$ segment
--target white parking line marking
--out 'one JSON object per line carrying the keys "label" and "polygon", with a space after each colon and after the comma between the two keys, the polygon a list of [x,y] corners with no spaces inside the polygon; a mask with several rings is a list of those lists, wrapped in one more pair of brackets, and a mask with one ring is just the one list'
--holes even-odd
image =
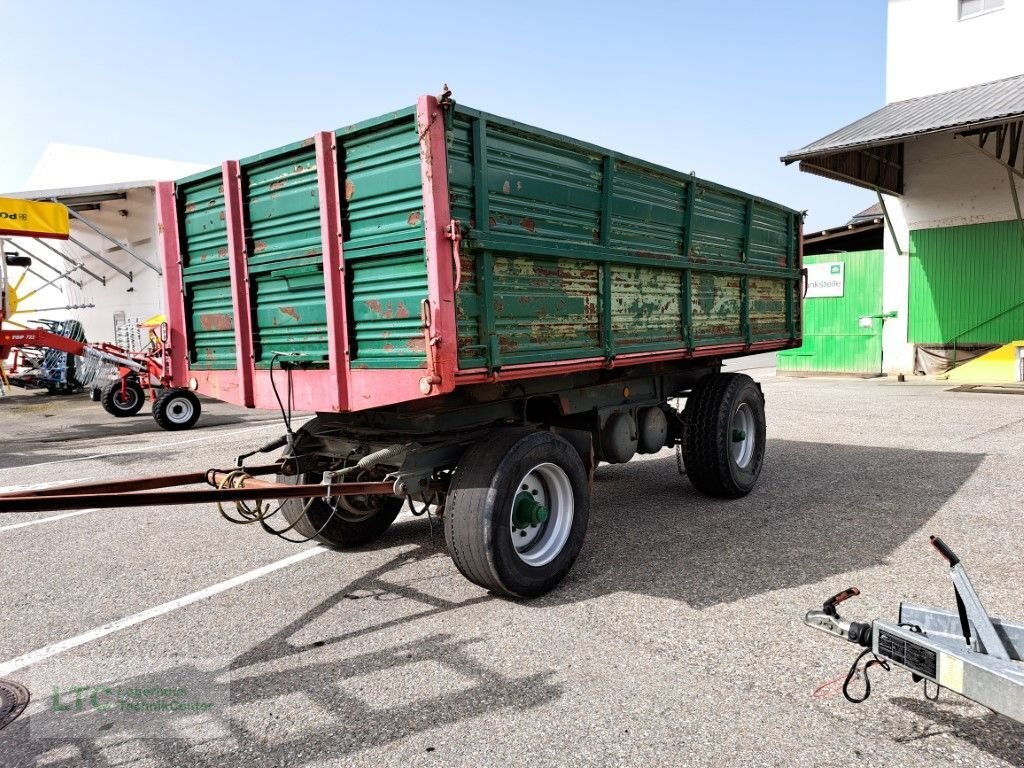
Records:
{"label": "white parking line marking", "polygon": [[76,479],[66,479],[30,484],[21,484],[4,486],[0,486],[0,494],[18,491],[39,490],[67,483],[71,483],[82,482],[81,478]]}
{"label": "white parking line marking", "polygon": [[328,548],[317,545],[296,554],[190,594],[148,609],[130,616],[110,622],[87,632],[58,642],[30,652],[0,665],[0,677],[4,677],[12,673],[69,650],[105,636],[210,597],[245,583],[328,551]]}
{"label": "white parking line marking", "polygon": [[97,511],[99,508],[86,509],[69,512],[57,515],[15,524],[0,527],[0,532],[8,531],[12,530],[49,522]]}
{"label": "white parking line marking", "polygon": [[[283,429],[280,420],[269,420],[258,422],[251,422],[250,426],[225,432],[218,432],[201,437],[176,442],[162,443],[146,446],[85,456],[26,465],[17,467],[18,470],[95,459],[109,456],[127,454],[156,450],[163,450],[177,446],[225,437],[231,435],[238,434],[256,429],[263,429],[277,423]],[[302,425],[293,422],[293,429]]]}

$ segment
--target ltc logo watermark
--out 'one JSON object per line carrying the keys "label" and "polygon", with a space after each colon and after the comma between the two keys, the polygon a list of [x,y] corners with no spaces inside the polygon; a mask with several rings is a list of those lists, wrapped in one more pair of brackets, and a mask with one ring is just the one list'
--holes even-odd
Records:
{"label": "ltc logo watermark", "polygon": [[82,712],[88,709],[98,712],[107,712],[115,709],[132,712],[205,712],[214,708],[214,703],[194,700],[187,687],[168,688],[158,687],[122,687],[80,685],[71,687],[65,692],[54,685],[51,700],[51,711],[55,713],[62,712]]}
{"label": "ltc logo watermark", "polygon": [[41,680],[34,686],[37,693],[35,708],[27,713],[31,737],[36,738],[86,738],[115,734],[146,738],[179,738],[199,727],[208,733],[230,733],[226,717],[230,701],[230,659],[86,657],[64,661],[47,680]]}

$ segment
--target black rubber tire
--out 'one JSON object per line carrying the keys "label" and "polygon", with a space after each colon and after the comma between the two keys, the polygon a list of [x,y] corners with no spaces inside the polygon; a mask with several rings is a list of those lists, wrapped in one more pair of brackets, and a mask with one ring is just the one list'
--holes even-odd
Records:
{"label": "black rubber tire", "polygon": [[[684,412],[685,432],[683,444],[684,463],[691,483],[704,494],[719,498],[738,498],[746,495],[754,488],[761,471],[765,451],[766,427],[763,396],[759,387],[748,375],[735,373],[710,374],[699,381],[688,398]],[[752,411],[755,429],[755,447],[746,467],[739,466],[732,455],[732,423],[737,410],[744,404]]]}
{"label": "black rubber tire", "polygon": [[[403,500],[395,497],[383,497],[376,512],[361,518],[353,515],[342,508],[334,510],[322,499],[314,499],[304,513],[305,499],[286,499],[281,502],[281,511],[289,525],[294,524],[293,528],[284,535],[290,538],[306,538],[340,549],[355,547],[379,538],[395,520],[403,506]],[[291,476],[277,475],[277,482],[294,485],[319,483],[323,477],[319,472]]]}
{"label": "black rubber tire", "polygon": [[201,404],[198,398],[192,391],[182,388],[161,389],[157,394],[152,409],[153,417],[158,426],[165,430],[172,431],[179,431],[191,429],[201,416]]}
{"label": "black rubber tire", "polygon": [[[588,525],[590,500],[587,473],[577,450],[564,439],[550,432],[519,428],[508,428],[494,431],[464,454],[453,477],[444,510],[445,537],[449,553],[461,573],[472,582],[499,595],[528,598],[542,595],[557,586],[570,570],[582,547]],[[525,563],[516,552],[510,531],[510,519],[520,480],[537,465],[548,462],[558,465],[567,474],[573,493],[573,519],[565,545],[550,563],[537,567]]]}
{"label": "black rubber tire", "polygon": [[142,408],[145,403],[145,393],[139,382],[129,378],[125,383],[124,393],[122,393],[122,384],[120,380],[113,381],[103,389],[100,398],[100,403],[106,412],[116,417],[128,417],[136,415]]}

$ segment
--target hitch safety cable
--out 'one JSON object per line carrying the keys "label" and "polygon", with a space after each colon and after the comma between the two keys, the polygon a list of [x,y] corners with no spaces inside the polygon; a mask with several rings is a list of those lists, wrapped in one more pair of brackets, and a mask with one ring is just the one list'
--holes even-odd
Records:
{"label": "hitch safety cable", "polygon": [[[871,685],[868,670],[873,666],[877,665],[889,672],[890,667],[887,661],[876,656],[867,662],[861,670],[858,670],[858,666],[863,658],[873,652],[869,647],[858,655],[850,669],[842,688],[844,697],[849,701],[856,704],[862,703],[868,699],[871,693]],[[864,677],[865,687],[864,695],[860,698],[856,698],[850,694],[849,687],[852,681],[857,677],[858,671],[862,672]]]}

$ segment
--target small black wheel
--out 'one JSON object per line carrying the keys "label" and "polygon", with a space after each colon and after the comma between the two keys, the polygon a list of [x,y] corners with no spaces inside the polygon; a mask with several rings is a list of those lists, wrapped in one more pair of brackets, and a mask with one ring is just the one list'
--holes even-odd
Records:
{"label": "small black wheel", "polygon": [[539,430],[511,428],[496,430],[464,453],[454,474],[445,505],[444,524],[448,550],[460,572],[475,584],[501,595],[516,597],[536,597],[556,587],[570,570],[582,547],[589,520],[589,485],[586,471],[577,450],[559,435]]}
{"label": "small black wheel", "polygon": [[685,432],[683,451],[687,474],[694,486],[707,495],[720,498],[739,498],[749,493],[756,484],[762,467],[766,440],[766,427],[763,396],[759,387],[748,375],[734,373],[707,375],[696,384],[688,398],[684,412]]}
{"label": "small black wheel", "polygon": [[100,403],[106,412],[117,417],[128,417],[133,416],[141,410],[145,402],[145,392],[136,379],[124,379],[122,388],[122,380],[118,379],[105,387],[100,395]]}
{"label": "small black wheel", "polygon": [[201,405],[197,396],[191,390],[180,388],[172,388],[159,391],[153,405],[152,411],[154,420],[161,428],[171,431],[187,430],[193,427],[200,417],[201,411]]}
{"label": "small black wheel", "polygon": [[[337,509],[333,509],[324,499],[286,499],[281,502],[281,510],[289,525],[295,524],[285,535],[291,538],[306,538],[340,549],[356,547],[379,538],[394,521],[401,511],[404,501],[398,498],[385,496],[339,497]],[[291,484],[315,484],[321,481],[322,473],[306,473],[295,476],[277,475],[277,482]]]}

